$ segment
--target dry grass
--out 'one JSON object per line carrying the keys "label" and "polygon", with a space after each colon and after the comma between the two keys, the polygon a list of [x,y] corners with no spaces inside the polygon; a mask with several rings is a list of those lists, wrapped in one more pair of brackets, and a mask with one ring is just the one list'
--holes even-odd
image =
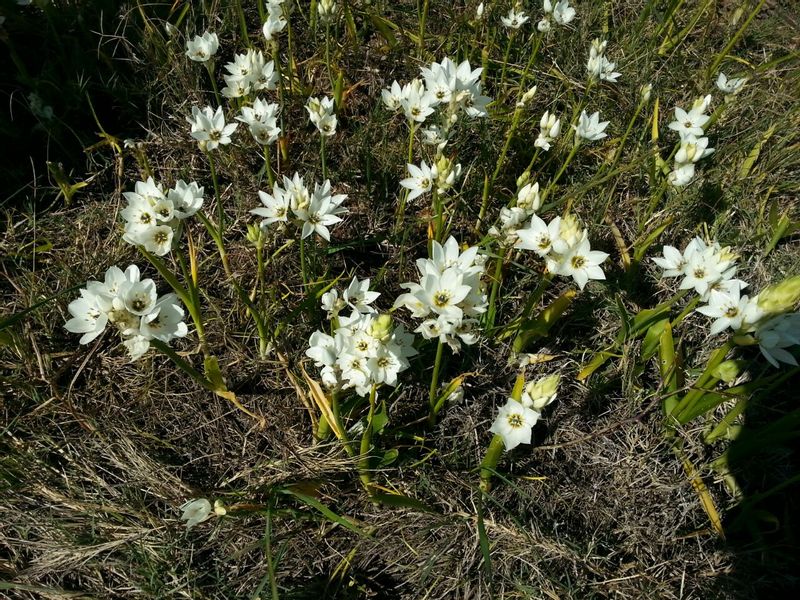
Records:
{"label": "dry grass", "polygon": [[[796,482],[778,493],[778,531],[758,536],[734,533],[726,543],[717,536],[664,436],[657,400],[656,365],[640,368],[636,343],[586,385],[572,379],[589,353],[611,342],[618,326],[615,294],[631,307],[652,305],[667,292],[647,265],[634,289],[624,290],[611,232],[596,216],[612,192],[611,219],[629,241],[637,231],[636,213],[650,191],[635,157],[625,157],[631,168],[615,188],[588,193],[575,208],[592,229],[593,244],[613,254],[608,286],[591,286],[537,351],[557,358],[528,372],[564,374],[558,400],[535,429],[533,450],[516,451],[501,463],[502,480],[480,505],[476,474],[496,406],[504,401],[516,372],[507,346],[486,341],[448,359],[444,379],[467,371],[465,402],[449,407],[435,430],[422,441],[406,424],[424,416],[427,371],[417,365],[389,401],[392,421],[380,444],[400,449],[400,459],[377,473],[378,484],[425,502],[431,513],[371,504],[359,484],[356,467],[335,443],[314,441],[309,416],[275,354],[258,361],[256,332],[221,276],[211,240],[197,230],[209,341],[240,401],[267,419],[265,428],[205,391],[154,353],[131,365],[108,334],[84,348],[64,328],[68,292],[9,329],[0,352],[2,435],[0,439],[0,580],[0,595],[22,598],[240,598],[269,597],[265,534],[267,506],[271,516],[271,546],[281,598],[676,598],[753,598],[799,585],[789,566],[796,550]],[[400,44],[391,50],[367,19],[372,10],[415,31],[415,3],[353,3],[360,42],[341,33],[336,56],[350,90],[328,158],[331,181],[349,197],[350,216],[334,236],[343,245],[321,259],[330,279],[344,272],[374,277],[388,260],[379,305],[387,309],[403,282],[413,277],[413,258],[425,253],[425,216],[412,221],[405,248],[389,235],[407,133],[376,106],[381,87],[416,74],[412,43],[398,33]],[[667,242],[682,246],[705,223],[712,234],[741,253],[753,288],[798,272],[796,237],[763,258],[769,201],[798,218],[797,61],[793,59],[755,75],[713,134],[717,154],[703,166],[706,182],[682,196]],[[144,261],[118,235],[121,194],[143,175],[130,150],[119,163],[109,154],[93,153],[93,184],[71,205],[31,211],[52,193],[37,182],[27,190],[31,202],[7,208],[0,290],[5,315],[99,275],[110,265]],[[610,46],[624,74],[619,85],[604,87],[590,107],[611,118],[619,136],[642,83],[654,80],[664,111],[705,89],[693,74],[722,47],[733,31],[726,2],[666,58],[653,60],[628,33],[643,3],[620,3],[579,3],[574,42],[549,45],[536,69],[537,101],[510,152],[491,210],[496,213],[531,154],[529,142],[542,110],[571,108],[589,41],[608,23]],[[181,58],[182,40],[144,31],[142,45],[118,44],[119,59],[132,59],[151,100],[142,110],[140,132],[109,132],[138,139],[156,176],[168,181],[197,178],[211,190],[205,161],[190,138],[184,118],[193,104],[208,102],[206,73]],[[244,286],[252,286],[255,258],[243,235],[261,188],[259,155],[249,141],[230,149],[220,166],[232,267]],[[500,119],[462,132],[453,145],[466,169],[456,231],[466,239],[478,213],[484,168],[493,168],[507,125]],[[797,49],[796,13],[776,2],[767,7],[734,52],[757,66]],[[318,174],[318,147],[298,94],[284,111],[290,154],[280,171]],[[441,59],[465,33],[464,3],[431,3],[428,50]],[[281,318],[303,299],[293,250],[269,266],[273,316]],[[686,447],[722,512],[734,518],[736,501],[708,466],[719,451],[702,445],[702,424],[685,432]],[[298,18],[294,45],[300,77],[308,93],[330,90],[318,45]],[[797,475],[796,450],[767,456],[774,466],[757,476],[742,470],[743,483],[752,496]],[[194,497],[220,498],[235,509],[188,532],[178,518],[180,504]],[[533,260],[508,278],[500,313],[511,319],[538,277]],[[290,323],[278,344],[295,369],[320,316],[305,316]],[[562,191],[567,195],[588,182],[609,146],[599,144],[569,169]],[[238,50],[235,14],[211,2],[222,45],[219,67]],[[338,514],[353,519],[363,534],[349,531],[283,491],[305,489]],[[701,364],[709,346],[699,319],[690,319],[683,340],[689,366]],[[750,177],[738,181],[737,168],[771,124],[779,124]],[[753,407],[752,423],[766,423],[791,407],[790,384],[766,407]],[[491,575],[483,562],[477,513],[482,512],[491,548]],[[124,11],[121,30],[142,32],[141,16]],[[178,348],[192,360],[199,360],[190,335]],[[194,6],[186,19],[202,29],[202,10]],[[53,247],[32,256],[29,249],[44,240]],[[546,181],[558,165],[549,164],[538,176]],[[254,40],[258,15],[247,8]],[[502,39],[491,56],[500,60]]]}

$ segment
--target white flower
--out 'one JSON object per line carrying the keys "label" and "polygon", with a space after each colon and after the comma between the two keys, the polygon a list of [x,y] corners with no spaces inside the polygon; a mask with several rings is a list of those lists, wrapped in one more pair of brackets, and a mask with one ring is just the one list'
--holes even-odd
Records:
{"label": "white flower", "polygon": [[80,289],[81,297],[71,302],[67,308],[72,317],[64,326],[69,332],[83,334],[79,341],[81,345],[90,343],[102,333],[108,321],[107,314],[101,308],[99,304],[100,300],[97,295],[86,289]]}
{"label": "white flower", "polygon": [[173,188],[169,190],[167,197],[172,202],[174,209],[174,216],[179,219],[184,219],[193,215],[201,208],[204,201],[204,188],[200,186],[195,182],[186,183],[180,178]]}
{"label": "white flower", "polygon": [[548,255],[552,249],[553,241],[558,238],[559,234],[561,218],[556,216],[550,224],[546,224],[541,218],[534,214],[531,218],[531,221],[527,228],[520,229],[516,232],[518,239],[515,245],[518,249],[531,250],[541,257]]}
{"label": "white flower", "polygon": [[214,112],[210,106],[199,109],[196,106],[192,108],[192,117],[187,119],[191,126],[191,136],[198,141],[202,149],[209,151],[216,149],[221,144],[226,145],[231,142],[231,136],[239,124],[226,124],[224,115],[220,106]]}
{"label": "white flower", "polygon": [[310,119],[323,137],[329,137],[335,134],[337,123],[337,119],[334,113],[334,104],[332,98],[324,97],[320,99],[310,97],[306,105],[306,110],[308,111]]}
{"label": "white flower", "polygon": [[336,10],[336,5],[334,0],[319,0],[317,7],[318,14],[320,18],[323,23],[333,18]]}
{"label": "white flower", "polygon": [[171,293],[159,298],[151,312],[143,316],[140,323],[140,335],[148,340],[154,338],[167,343],[175,337],[185,337],[189,330],[183,321],[184,311],[180,305],[175,294]]}
{"label": "white flower", "polygon": [[585,139],[589,141],[594,141],[602,139],[608,136],[604,132],[609,123],[608,121],[602,122],[599,121],[599,112],[595,112],[591,116],[587,116],[585,109],[580,116],[578,126],[573,125],[577,139]]}
{"label": "white flower", "polygon": [[395,79],[389,89],[383,89],[381,93],[382,101],[388,110],[397,111],[401,109],[401,100],[403,96],[403,89]]}
{"label": "white flower", "polygon": [[400,104],[406,117],[412,123],[423,123],[427,117],[434,112],[433,106],[436,101],[433,95],[426,91],[424,84],[420,80],[416,79],[404,86]]}
{"label": "white flower", "polygon": [[697,138],[691,135],[687,135],[682,140],[678,151],[675,156],[675,162],[679,165],[698,162],[699,160],[708,156],[714,152],[714,148],[708,148],[709,139],[706,137]]}
{"label": "white flower", "polygon": [[576,12],[574,8],[570,6],[568,0],[559,0],[556,4],[553,11],[553,17],[559,25],[566,25],[574,19]]}
{"label": "white flower", "polygon": [[537,28],[539,32],[546,33],[551,30],[551,23],[549,17],[545,17],[537,23]]}
{"label": "white flower", "polygon": [[141,279],[138,267],[131,265],[123,272],[116,265],[107,270],[103,282],[89,281],[80,293],[81,297],[70,304],[68,308],[73,317],[64,325],[67,330],[74,333],[82,333],[80,344],[89,343],[100,334],[108,323],[112,323],[121,336],[131,359],[136,360],[145,354],[150,346],[149,340],[154,338],[167,342],[175,337],[184,337],[187,333],[187,327],[182,321],[184,312],[173,293],[157,298],[155,283],[150,279]]}
{"label": "white flower", "polygon": [[684,256],[678,249],[672,246],[664,246],[662,250],[663,257],[656,257],[652,259],[657,265],[663,269],[663,277],[676,277],[683,276],[686,263]]}
{"label": "white flower", "polygon": [[748,311],[749,300],[748,296],[740,296],[739,288],[734,288],[727,293],[712,289],[710,293],[709,304],[696,309],[701,314],[715,319],[710,328],[710,334],[715,335],[720,333],[729,327],[735,331],[742,328],[743,321]]}
{"label": "white flower", "polygon": [[566,276],[572,276],[582,291],[589,280],[605,280],[604,272],[599,266],[608,258],[609,254],[599,251],[591,251],[588,238],[584,236],[582,240],[575,246],[569,249],[561,258],[554,273]]}
{"label": "white flower", "polygon": [[367,314],[374,313],[375,309],[370,306],[380,295],[380,292],[370,291],[370,278],[359,281],[355,276],[343,293],[343,298],[344,302],[357,312]]}
{"label": "white flower", "polygon": [[204,498],[189,501],[180,507],[183,512],[181,516],[181,520],[186,521],[186,526],[189,530],[196,525],[210,518],[213,513],[213,508],[210,502]]}
{"label": "white flower", "polygon": [[326,241],[330,241],[330,233],[327,227],[343,220],[338,215],[347,212],[346,208],[340,206],[346,197],[345,195],[330,195],[330,181],[326,180],[322,185],[316,183],[314,192],[306,206],[291,207],[298,220],[302,222],[301,238],[305,238],[315,232]]}
{"label": "white flower", "polygon": [[476,19],[480,20],[483,16],[484,12],[484,2],[480,2],[476,9]]}
{"label": "white flower", "polygon": [[472,317],[482,314],[487,310],[488,302],[481,285],[481,278],[485,265],[484,257],[478,256],[478,247],[472,247],[460,252],[456,239],[451,236],[443,246],[434,240],[431,246],[431,258],[417,260],[417,268],[420,274],[420,281],[401,284],[407,291],[395,299],[394,308],[404,307],[411,311],[412,317],[422,319],[429,318],[416,329],[427,339],[438,338],[451,346],[454,351],[458,350],[461,342],[472,345],[478,338],[475,328],[476,322]]}
{"label": "white flower", "polygon": [[432,188],[434,183],[438,178],[438,173],[435,165],[429,167],[424,160],[419,167],[409,163],[407,167],[410,177],[400,181],[401,186],[410,190],[408,201],[412,200],[425,193],[429,192]]}
{"label": "white flower", "polygon": [[560,119],[556,118],[555,114],[551,114],[547,110],[543,115],[540,121],[540,131],[539,135],[535,141],[533,146],[540,148],[545,151],[549,150],[553,141],[557,138],[560,133],[561,123]]}
{"label": "white flower", "polygon": [[747,78],[734,78],[728,79],[724,73],[720,72],[716,81],[717,88],[722,92],[729,95],[733,95],[739,92],[746,82]]}
{"label": "white flower", "polygon": [[279,3],[271,2],[268,5],[268,9],[269,13],[267,19],[263,25],[262,32],[267,41],[271,41],[277,37],[277,34],[281,32],[285,27],[287,23],[285,18],[282,15],[282,9]]}
{"label": "white flower", "polygon": [[532,436],[532,429],[540,417],[540,413],[524,406],[519,402],[509,398],[506,404],[499,409],[498,415],[490,428],[491,432],[502,437],[506,451],[510,451],[522,443],[529,444]]}
{"label": "white flower", "polygon": [[702,110],[693,109],[688,112],[679,107],[675,107],[675,120],[668,125],[669,129],[677,131],[682,138],[689,136],[697,137],[702,136],[704,132],[703,128],[710,119],[710,116],[704,114],[705,108],[701,106]]}
{"label": "white flower", "polygon": [[241,113],[236,119],[247,124],[256,142],[262,145],[269,145],[275,142],[280,134],[281,130],[277,123],[277,117],[279,110],[279,105],[276,103],[267,103],[258,97],[254,102],[252,107],[243,107]]}
{"label": "white flower", "polygon": [[169,225],[157,225],[146,230],[135,233],[127,233],[122,236],[127,241],[135,245],[142,246],[148,251],[159,256],[165,256],[171,249],[174,235],[174,231]]}
{"label": "white flower", "polygon": [[673,170],[669,173],[668,178],[669,183],[675,187],[683,187],[689,184],[694,177],[696,171],[694,163],[686,163],[682,164],[676,164]]}
{"label": "white flower", "polygon": [[187,40],[187,46],[186,55],[192,60],[198,62],[205,62],[212,58],[216,53],[219,47],[219,43],[217,34],[206,31],[201,36],[197,35],[191,40]]}
{"label": "white flower", "polygon": [[528,213],[533,213],[537,211],[541,208],[542,202],[539,191],[539,186],[538,182],[534,182],[527,184],[520,189],[517,194],[516,206],[524,210]]}
{"label": "white flower", "polygon": [[273,187],[273,193],[269,194],[265,192],[259,191],[258,194],[261,201],[264,206],[253,209],[249,212],[265,218],[261,223],[261,227],[265,228],[276,222],[285,223],[289,221],[290,201],[290,196],[276,183]]}
{"label": "white flower", "polygon": [[507,16],[501,17],[501,21],[506,28],[517,30],[530,19],[523,11],[516,11],[515,8],[511,8]]}

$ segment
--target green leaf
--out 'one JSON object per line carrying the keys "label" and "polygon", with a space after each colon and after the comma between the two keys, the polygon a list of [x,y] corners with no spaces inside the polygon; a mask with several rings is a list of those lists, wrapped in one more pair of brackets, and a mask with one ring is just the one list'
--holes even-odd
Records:
{"label": "green leaf", "polygon": [[419,512],[437,513],[436,509],[416,499],[400,494],[392,494],[376,493],[371,496],[371,499],[385,505],[412,509]]}
{"label": "green leaf", "polygon": [[368,535],[350,519],[339,515],[330,509],[322,503],[313,497],[290,488],[280,489],[280,493],[286,494],[294,497],[303,503],[313,508],[323,515],[328,520],[360,535],[365,536]]}

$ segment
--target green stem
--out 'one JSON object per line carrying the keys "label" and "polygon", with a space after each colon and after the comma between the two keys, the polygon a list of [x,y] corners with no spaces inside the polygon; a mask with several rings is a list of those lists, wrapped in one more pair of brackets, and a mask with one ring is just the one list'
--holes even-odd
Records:
{"label": "green stem", "polygon": [[[329,22],[326,18],[325,29],[325,57],[327,72],[331,88],[333,92],[334,85],[334,81],[332,76],[332,72],[330,60],[330,27]],[[338,105],[336,108],[339,109]]]}
{"label": "green stem", "polygon": [[220,194],[218,180],[214,160],[211,152],[206,151],[206,155],[208,159],[210,168],[210,172],[214,189],[215,197],[217,203],[218,215],[218,234],[221,238],[224,233],[224,211]]}
{"label": "green stem", "polygon": [[221,97],[220,96],[215,78],[214,69],[214,64],[213,59],[205,62],[204,64],[208,73],[209,77],[215,97],[217,105],[220,106],[222,105]]}
{"label": "green stem", "polygon": [[[269,580],[272,600],[279,600],[279,595],[275,571],[275,564],[273,560],[271,544],[271,535],[272,537],[271,523],[272,519],[271,514],[271,500],[266,512],[265,550],[265,555],[267,562]],[[262,5],[259,2],[259,7]]]}
{"label": "green stem", "polygon": [[438,192],[436,184],[434,184],[432,188],[432,201],[435,218],[434,225],[434,238],[437,242],[441,242],[443,235],[443,217],[444,209],[442,200]]}
{"label": "green stem", "polygon": [[325,148],[325,136],[320,133],[320,152],[322,171],[322,176],[323,182],[327,177],[327,170]]}
{"label": "green stem", "polygon": [[[344,446],[346,452],[349,457],[355,457],[355,451],[346,436],[346,430],[343,425],[341,417],[341,412],[337,393],[333,392],[331,395],[331,411],[338,431],[343,432],[344,436],[341,440]],[[323,423],[323,420],[320,420],[320,427]],[[328,426],[328,425],[326,420],[325,422]]]}
{"label": "green stem", "polygon": [[369,400],[369,410],[367,418],[367,424],[362,435],[360,446],[360,451],[359,466],[360,478],[367,492],[372,494],[372,482],[370,466],[370,458],[369,454],[373,430],[373,421],[376,405],[376,396],[377,386],[373,384],[370,391]]}
{"label": "green stem", "polygon": [[443,353],[444,342],[439,338],[431,380],[429,391],[429,423],[431,426],[435,425],[437,415],[436,410],[439,376]]}
{"label": "green stem", "polygon": [[308,278],[306,268],[305,238],[301,237],[300,242],[300,263],[302,279],[304,292],[308,284]]}
{"label": "green stem", "polygon": [[507,133],[504,145],[491,178],[490,186],[490,190],[494,188],[494,184],[504,163],[510,144],[519,122],[522,111],[522,107],[517,106],[513,114],[511,125]]}
{"label": "green stem", "polygon": [[498,87],[498,94],[502,94],[504,86],[506,71],[511,48],[512,42],[514,38],[514,32],[512,31],[509,35],[504,55],[502,64],[500,81]]}
{"label": "green stem", "polygon": [[178,368],[188,375],[202,387],[209,391],[216,393],[217,390],[216,386],[175,352],[169,345],[162,341],[154,338],[149,343],[160,352],[172,360]]}
{"label": "green stem", "polygon": [[541,151],[541,148],[537,146],[531,159],[526,169],[526,171],[530,173],[533,166]]}
{"label": "green stem", "polygon": [[493,476],[500,458],[505,448],[503,439],[500,435],[495,434],[492,439],[484,457],[480,465],[480,488],[483,492],[487,492],[491,490],[491,480]]}
{"label": "green stem", "polygon": [[[395,223],[395,234],[400,231],[403,224],[405,209],[409,192],[408,188],[404,188],[398,208]],[[416,129],[416,124],[412,122],[410,126],[408,142],[407,159],[407,163],[411,164],[413,160],[413,146],[414,136]]]}
{"label": "green stem", "polygon": [[424,57],[425,45],[425,40],[424,42],[427,16],[429,7],[429,0],[423,0],[422,10],[420,16],[418,48],[418,52],[420,60]]}
{"label": "green stem", "polygon": [[268,178],[269,183],[271,187],[275,185],[275,175],[273,172],[271,165],[271,153],[269,145],[264,145],[264,152],[265,168]]}
{"label": "green stem", "polygon": [[238,15],[239,23],[243,39],[247,47],[250,48],[251,46],[250,40],[248,34],[246,22],[244,14],[242,7],[241,0],[236,0],[236,8]]}
{"label": "green stem", "polygon": [[[575,156],[580,145],[580,138],[576,137],[573,147],[560,169],[544,191],[541,196],[542,204],[556,185],[563,174]],[[566,209],[567,212],[570,208],[568,200],[568,205]]]}
{"label": "green stem", "polygon": [[497,308],[496,303],[502,281],[503,266],[508,252],[508,247],[503,247],[500,252],[495,262],[495,267],[489,299],[489,304],[487,312],[486,325],[487,330],[492,330],[494,326]]}
{"label": "green stem", "polygon": [[287,61],[287,66],[289,81],[289,92],[293,95],[294,88],[293,87],[293,66],[294,62],[293,57],[293,32],[287,9],[284,9],[284,16],[287,23],[286,27],[287,33],[288,54]]}

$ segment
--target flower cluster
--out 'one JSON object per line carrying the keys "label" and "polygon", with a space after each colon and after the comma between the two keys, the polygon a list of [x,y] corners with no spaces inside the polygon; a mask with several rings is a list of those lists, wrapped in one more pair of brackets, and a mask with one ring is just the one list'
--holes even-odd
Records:
{"label": "flower cluster", "polygon": [[330,242],[330,233],[328,227],[343,220],[339,215],[346,213],[347,209],[341,205],[348,196],[341,194],[332,194],[330,181],[326,180],[321,184],[315,183],[313,194],[306,186],[300,175],[296,172],[291,180],[284,175],[282,187],[277,181],[273,186],[272,194],[259,191],[259,196],[263,206],[249,211],[253,214],[263,217],[262,230],[277,222],[282,228],[291,222],[301,229],[301,238],[305,238],[315,232],[325,240]]}
{"label": "flower cluster", "polygon": [[241,108],[241,114],[235,118],[248,126],[250,132],[256,142],[261,145],[269,145],[275,142],[282,131],[277,124],[277,118],[279,110],[279,105],[275,103],[267,103],[260,98],[256,98],[251,107],[245,106]]}
{"label": "flower cluster", "polygon": [[427,142],[434,145],[446,143],[447,135],[452,125],[458,121],[459,113],[463,112],[470,117],[487,117],[487,106],[492,99],[482,95],[480,79],[482,68],[472,69],[467,60],[457,65],[448,58],[444,58],[441,63],[434,62],[430,65],[421,68],[422,79],[415,79],[401,87],[397,80],[393,82],[390,88],[382,90],[382,99],[385,106],[390,110],[397,112],[402,110],[409,122],[415,126],[423,122],[439,108],[442,116],[440,125],[434,125],[424,133]]}
{"label": "flower cluster", "polygon": [[173,293],[158,297],[155,283],[150,279],[141,279],[138,267],[131,264],[124,272],[114,265],[105,272],[104,282],[90,281],[80,291],[80,297],[69,304],[68,310],[72,317],[64,326],[70,333],[81,333],[80,344],[88,344],[102,333],[109,323],[116,327],[132,360],[137,360],[149,350],[150,340],[156,339],[166,343],[177,337],[184,337],[187,333],[187,327],[183,320],[184,312]]}
{"label": "flower cluster", "polygon": [[542,204],[542,200],[539,191],[539,184],[535,183],[527,183],[518,190],[513,206],[501,208],[499,219],[499,227],[495,226],[491,227],[488,233],[498,238],[502,245],[515,245],[518,239],[517,231],[523,227],[524,223],[533,216],[535,212],[539,210]]}
{"label": "flower cluster", "polygon": [[587,64],[587,70],[590,81],[602,80],[612,82],[616,82],[621,73],[615,72],[616,63],[609,61],[604,55],[607,45],[607,41],[602,41],[598,39],[594,39],[590,49],[590,55]]}
{"label": "flower cluster", "polygon": [[318,130],[321,136],[326,137],[332,136],[336,133],[337,118],[334,112],[334,104],[333,99],[326,97],[319,99],[310,96],[307,102],[306,107],[311,121]]}
{"label": "flower cluster", "polygon": [[745,282],[735,278],[737,268],[736,261],[738,257],[729,247],[721,247],[716,241],[708,245],[701,237],[697,237],[688,244],[682,253],[673,246],[663,246],[663,257],[657,257],[652,260],[663,269],[663,277],[683,277],[679,289],[694,289],[703,301],[708,301],[712,291],[728,293],[739,292],[746,286]]}
{"label": "flower cluster", "polygon": [[682,253],[672,246],[664,246],[663,257],[653,258],[654,262],[663,269],[663,277],[683,277],[680,289],[694,289],[706,304],[695,310],[713,320],[709,330],[713,336],[730,329],[746,343],[758,343],[762,353],[770,363],[777,367],[779,361],[797,365],[797,360],[785,349],[800,343],[800,314],[791,312],[800,298],[800,277],[791,278],[764,290],[752,297],[740,293],[749,284],[734,277],[737,269],[736,261],[737,257],[728,247],[722,247],[716,242],[707,244],[699,237],[692,240]]}
{"label": "flower cluster", "polygon": [[540,132],[534,143],[535,147],[540,148],[545,151],[550,151],[551,143],[559,136],[561,129],[561,120],[547,110],[540,119]]}
{"label": "flower cluster", "polygon": [[238,98],[266,90],[276,90],[278,77],[272,60],[266,61],[264,54],[259,50],[250,49],[244,54],[236,54],[233,61],[224,65],[229,74],[223,76],[226,85],[221,91],[222,95],[228,98]]}
{"label": "flower cluster", "polygon": [[504,406],[500,408],[497,416],[490,429],[491,432],[502,437],[506,451],[510,451],[522,443],[529,444],[532,436],[532,429],[541,416],[541,411],[555,400],[560,377],[556,374],[526,384],[519,400],[510,397]]}
{"label": "flower cluster", "polygon": [[416,330],[426,339],[437,339],[446,343],[456,352],[460,350],[461,342],[471,345],[479,339],[475,329],[478,323],[476,317],[486,311],[488,306],[487,297],[482,288],[481,279],[485,266],[485,258],[478,254],[478,247],[469,247],[461,253],[456,239],[451,237],[442,245],[433,240],[430,259],[418,259],[417,266],[420,276],[419,284],[411,282],[400,285],[409,292],[401,294],[394,303],[394,308],[404,307],[411,312],[412,317],[423,320]]}
{"label": "flower cluster", "polygon": [[129,204],[120,213],[125,221],[123,240],[131,244],[144,247],[147,251],[162,257],[169,252],[180,221],[192,216],[201,208],[204,200],[204,189],[195,182],[187,183],[179,179],[174,186],[165,193],[162,186],[149,177],[146,181],[137,182],[133,192],[127,192],[123,194]]}
{"label": "flower cluster", "polygon": [[668,178],[671,184],[676,187],[686,186],[695,176],[695,163],[714,152],[714,148],[708,148],[709,139],[704,136],[704,127],[711,117],[705,114],[711,102],[711,95],[703,97],[696,100],[691,110],[687,112],[679,107],[675,107],[675,120],[667,126],[671,129],[678,132],[681,141],[679,149],[675,155],[675,165]]}
{"label": "flower cluster", "polygon": [[[354,278],[350,285],[341,296],[334,290],[323,297],[323,306],[327,311],[332,324],[333,336],[318,330],[312,334],[306,354],[321,371],[321,380],[327,386],[336,390],[353,388],[359,396],[368,394],[373,387],[384,384],[396,387],[398,374],[409,367],[408,358],[417,354],[412,344],[414,336],[406,331],[402,324],[394,325],[389,314],[378,315],[370,304],[380,295],[369,290],[369,280],[359,281]],[[351,316],[343,316],[338,313],[346,307],[352,308]]]}
{"label": "flower cluster", "polygon": [[400,182],[401,186],[410,190],[408,200],[412,200],[425,193],[429,192],[435,188],[438,194],[442,194],[451,188],[461,174],[462,169],[461,165],[444,156],[440,155],[435,163],[430,166],[423,160],[419,166],[408,164],[407,169],[410,176]]}
{"label": "flower cluster", "polygon": [[515,246],[521,249],[530,250],[545,259],[548,271],[554,275],[571,276],[582,291],[589,280],[605,280],[605,275],[600,265],[610,256],[604,252],[591,250],[587,230],[583,228],[575,216],[569,214],[562,217],[555,217],[549,224],[534,213],[528,227],[516,231],[517,240]]}
{"label": "flower cluster", "polygon": [[552,26],[551,19],[559,25],[564,26],[570,23],[576,17],[576,12],[574,8],[570,6],[568,0],[558,0],[554,6],[550,0],[543,0],[543,9],[545,16],[537,23],[537,29],[541,32],[549,32]]}
{"label": "flower cluster", "polygon": [[230,144],[231,136],[239,125],[235,123],[227,124],[221,107],[217,107],[216,111],[209,106],[200,109],[194,105],[192,109],[192,117],[186,119],[191,124],[191,135],[198,143],[201,149],[210,152],[222,145]]}
{"label": "flower cluster", "polygon": [[283,0],[268,0],[267,8],[268,10],[268,16],[262,28],[262,32],[267,41],[273,41],[276,37],[286,27],[287,22],[283,15]]}
{"label": "flower cluster", "polygon": [[197,35],[191,40],[187,40],[187,46],[186,53],[187,57],[193,61],[205,63],[213,58],[219,47],[219,42],[217,34],[206,31],[201,35]]}

